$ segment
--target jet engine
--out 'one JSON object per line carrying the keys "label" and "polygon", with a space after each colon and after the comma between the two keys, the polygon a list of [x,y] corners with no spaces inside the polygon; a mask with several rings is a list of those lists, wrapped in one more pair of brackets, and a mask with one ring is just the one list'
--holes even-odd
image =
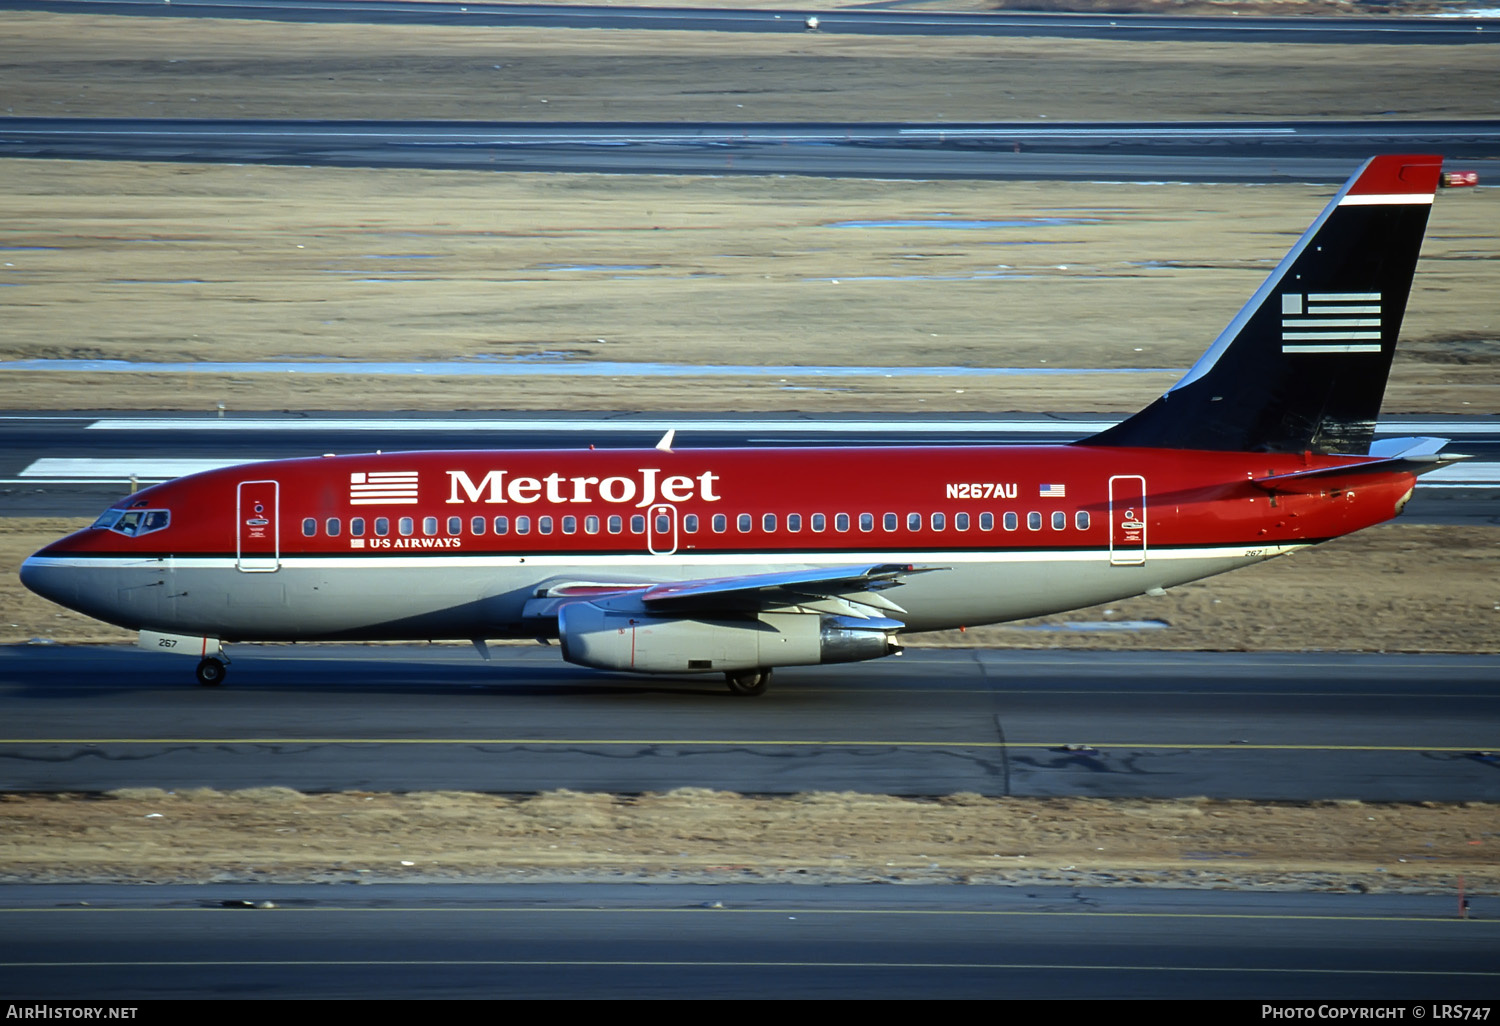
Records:
{"label": "jet engine", "polygon": [[652,673],[728,672],[780,666],[859,661],[900,653],[893,634],[905,625],[882,617],[869,619],[816,613],[761,613],[741,619],[669,618],[637,610],[619,610],[579,601],[564,606],[557,612],[562,656],[569,662],[594,668]]}

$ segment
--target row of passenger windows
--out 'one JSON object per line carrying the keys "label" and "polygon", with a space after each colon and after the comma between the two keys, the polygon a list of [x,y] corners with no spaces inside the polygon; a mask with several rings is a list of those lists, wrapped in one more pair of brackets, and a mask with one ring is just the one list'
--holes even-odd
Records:
{"label": "row of passenger windows", "polygon": [[[552,534],[556,528],[569,535],[578,533],[581,521],[583,533],[593,535],[605,530],[610,534],[623,534],[626,524],[624,516],[536,516],[470,517],[467,532],[473,536],[517,534]],[[967,532],[976,521],[979,531],[992,531],[996,526],[995,513],[983,512],[973,519],[967,511],[952,515],[952,529]],[[806,524],[815,534],[827,531],[830,518],[821,512],[806,517]],[[931,532],[947,531],[950,522],[947,513],[931,513],[926,521]],[[671,515],[656,513],[653,529],[657,535],[669,535],[673,531]],[[849,532],[854,521],[849,513],[836,513],[831,519],[834,532]],[[881,528],[888,533],[899,530],[903,517],[892,511],[881,516]],[[443,526],[448,537],[464,534],[464,518],[450,515]],[[737,533],[749,533],[755,528],[755,517],[745,512],[734,517]],[[369,525],[375,537],[390,535],[390,517],[375,517]],[[767,513],[760,516],[760,530],[774,534],[782,522],[775,513]],[[325,536],[338,538],[344,529],[341,518],[327,518],[322,525]],[[784,527],[788,533],[800,533],[804,527],[803,514],[786,514]],[[418,528],[414,517],[397,518],[397,534],[410,537]],[[429,537],[439,534],[440,518],[430,516],[421,519],[421,533]],[[694,534],[700,530],[700,517],[696,514],[684,514],[681,526],[683,533]],[[356,517],[349,519],[349,536],[360,537],[366,535],[367,518]],[[1067,530],[1069,517],[1063,510],[1050,513],[1050,527],[1057,531]],[[629,516],[629,533],[642,535],[646,529],[646,515],[636,514]],[[729,527],[728,514],[714,514],[709,521],[713,533],[725,533]],[[1000,521],[1005,531],[1017,531],[1021,523],[1017,512],[1005,512]],[[1032,511],[1026,514],[1027,529],[1040,532],[1044,525],[1044,513]],[[922,531],[925,522],[921,513],[905,514],[906,531]],[[876,517],[871,513],[857,514],[858,529],[863,532],[875,531]],[[316,518],[304,518],[301,531],[305,537],[317,536],[319,525]],[[1089,529],[1089,512],[1077,511],[1072,519],[1075,530]]]}

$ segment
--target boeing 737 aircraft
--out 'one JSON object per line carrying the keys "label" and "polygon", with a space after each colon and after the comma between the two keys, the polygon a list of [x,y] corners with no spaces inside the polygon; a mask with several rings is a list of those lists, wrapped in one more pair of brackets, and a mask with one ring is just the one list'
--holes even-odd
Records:
{"label": "boeing 737 aircraft", "polygon": [[1443,453],[1444,438],[1371,441],[1439,173],[1439,156],[1374,157],[1342,189],[1193,368],[1168,392],[1125,422],[1076,443],[1050,446],[674,449],[670,433],[652,450],[404,452],[285,460],[214,470],[160,484],[120,500],[91,525],[26,559],[20,574],[29,589],[79,612],[139,632],[142,647],[194,655],[201,684],[223,682],[226,641],[471,640],[485,655],[487,638],[559,638],[563,659],[589,668],[662,674],[722,672],[736,694],[764,692],[774,667],[871,659],[899,652],[897,635],[1036,616],[1162,590],[1329,540],[1395,517],[1411,495],[1416,475],[1461,458]]}

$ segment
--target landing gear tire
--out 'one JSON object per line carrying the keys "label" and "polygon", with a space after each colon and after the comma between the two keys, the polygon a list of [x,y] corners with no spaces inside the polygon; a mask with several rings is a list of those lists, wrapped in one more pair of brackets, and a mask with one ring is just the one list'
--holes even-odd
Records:
{"label": "landing gear tire", "polygon": [[223,684],[227,671],[225,664],[220,660],[212,658],[203,658],[197,666],[195,673],[198,683],[205,687],[217,687]]}
{"label": "landing gear tire", "polygon": [[772,673],[770,668],[727,672],[725,675],[729,690],[734,694],[744,696],[758,696],[765,692],[769,684]]}

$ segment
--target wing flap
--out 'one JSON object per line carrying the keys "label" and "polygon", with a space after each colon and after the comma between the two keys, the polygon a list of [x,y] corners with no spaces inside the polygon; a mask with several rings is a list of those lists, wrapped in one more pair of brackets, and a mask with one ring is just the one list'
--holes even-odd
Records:
{"label": "wing flap", "polygon": [[852,567],[830,567],[670,582],[615,582],[558,580],[539,590],[525,602],[523,616],[532,621],[556,620],[560,608],[570,603],[584,601],[611,605],[633,604],[646,611],[689,615],[781,611],[820,612],[866,620],[885,620],[906,615],[903,607],[882,593],[901,584],[909,576],[943,568],[921,568],[900,564],[872,564]]}
{"label": "wing flap", "polygon": [[801,605],[822,600],[845,599],[851,606],[864,605],[902,613],[901,606],[875,593],[900,585],[905,577],[940,568],[920,568],[899,564],[875,564],[857,567],[820,568],[668,583],[648,588],[641,594],[641,602],[649,609],[666,611],[739,609],[754,610]]}

